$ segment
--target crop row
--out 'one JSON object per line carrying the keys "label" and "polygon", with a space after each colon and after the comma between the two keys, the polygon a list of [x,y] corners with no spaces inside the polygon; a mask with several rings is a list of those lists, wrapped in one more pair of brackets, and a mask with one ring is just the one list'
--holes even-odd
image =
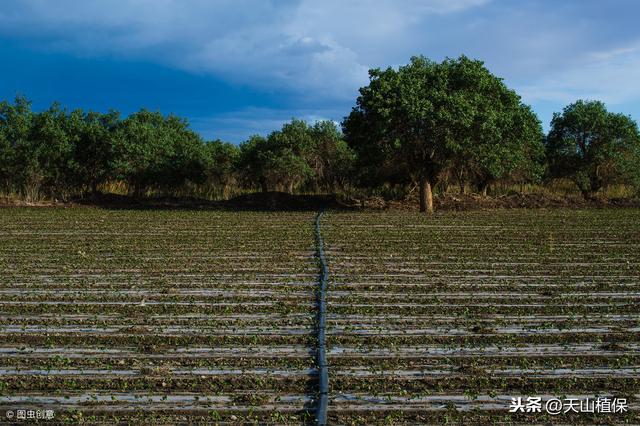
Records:
{"label": "crop row", "polygon": [[9,409],[54,409],[58,420],[175,422],[246,421],[301,422],[312,417],[317,372],[314,363],[315,287],[317,278],[311,213],[286,214],[177,211],[117,211],[77,208],[69,209],[9,209],[0,214],[0,413]]}
{"label": "crop row", "polygon": [[[330,413],[333,421],[341,423],[407,423],[456,421],[465,423],[562,421],[568,423],[583,423],[640,420],[640,402],[637,393],[640,378],[640,214],[638,210],[456,212],[427,217],[413,213],[333,213],[324,219],[325,242],[330,271],[328,337],[332,401]],[[592,395],[613,395],[628,400],[628,412],[613,415],[569,413],[556,418],[544,414],[509,413],[510,398],[519,396],[562,397],[569,394],[583,400]]]}

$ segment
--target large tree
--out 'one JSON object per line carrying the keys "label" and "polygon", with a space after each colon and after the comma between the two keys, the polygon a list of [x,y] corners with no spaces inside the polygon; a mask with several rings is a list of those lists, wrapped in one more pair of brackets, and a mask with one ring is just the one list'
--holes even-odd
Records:
{"label": "large tree", "polygon": [[26,97],[18,96],[13,104],[6,101],[0,102],[0,126],[2,130],[2,141],[0,147],[0,177],[4,180],[5,191],[14,191],[20,193],[28,198],[36,198],[38,194],[42,178],[37,153],[32,138],[33,125],[35,114],[31,108],[31,103]]}
{"label": "large tree", "polygon": [[173,115],[165,117],[161,113],[142,110],[125,119],[118,128],[114,136],[114,171],[117,177],[127,182],[132,193],[138,196],[142,195],[150,188],[169,190],[176,189],[188,182],[203,183],[206,177],[205,172],[207,162],[204,144],[200,137],[190,129],[186,121]]}
{"label": "large tree", "polygon": [[105,114],[94,112],[83,113],[80,109],[71,113],[69,121],[71,127],[70,131],[74,139],[74,149],[75,167],[74,172],[76,184],[82,192],[90,191],[95,194],[99,186],[107,182],[112,178],[113,172],[114,149],[113,144],[114,135],[121,122],[119,113],[113,110]]}
{"label": "large tree", "polygon": [[565,107],[562,113],[554,114],[546,144],[551,176],[556,177],[565,177],[573,180],[585,197],[589,198],[606,185],[617,183],[625,183],[640,186],[640,136],[637,123],[628,116],[609,112],[602,102],[580,100]]}
{"label": "large tree", "polygon": [[349,147],[344,140],[343,136],[337,125],[332,121],[325,120],[317,122],[308,128],[308,132],[311,138],[311,148],[307,150],[307,161],[313,171],[312,182],[313,189],[317,191],[321,188],[334,190],[338,187],[344,187],[352,171],[353,165],[355,158],[355,154]]}
{"label": "large tree", "polygon": [[309,164],[308,160],[313,144],[308,125],[303,121],[294,119],[289,123],[283,125],[282,129],[271,133],[268,137],[254,136],[241,145],[240,164],[246,179],[250,182],[259,184],[263,192],[270,190],[285,190],[290,193],[297,187],[313,175],[313,170]]}
{"label": "large tree", "polygon": [[370,84],[360,89],[357,105],[342,124],[349,143],[372,167],[396,173],[401,170],[420,185],[420,211],[433,212],[432,189],[442,175],[456,167],[473,168],[473,175],[487,182],[501,177],[519,167],[531,167],[526,160],[532,159],[534,151],[541,151],[541,138],[536,135],[539,128],[517,96],[506,88],[502,81],[489,72],[481,62],[462,56],[457,59],[450,59],[437,63],[422,57],[412,57],[410,63],[396,70],[389,68],[385,70],[375,69],[370,71]]}
{"label": "large tree", "polygon": [[73,156],[74,144],[74,136],[70,129],[69,116],[59,104],[54,103],[49,109],[38,114],[34,118],[31,139],[33,152],[36,157],[41,177],[40,181],[41,189],[45,190],[49,195],[65,197],[75,189],[73,171],[75,167],[75,160]]}
{"label": "large tree", "polygon": [[539,182],[544,172],[544,136],[540,121],[530,107],[521,103],[519,96],[506,88],[502,82],[495,80],[493,88],[479,89],[479,93],[486,92],[484,106],[478,110],[474,124],[468,133],[464,146],[457,154],[458,159],[456,172],[469,182],[476,185],[481,194],[486,196],[489,185],[495,181],[508,179],[521,182]]}
{"label": "large tree", "polygon": [[368,86],[361,88],[357,103],[348,117],[343,121],[343,128],[348,144],[358,153],[358,165],[365,184],[370,184],[387,178],[402,168],[412,180],[420,180],[420,211],[433,209],[432,205],[431,188],[450,154],[451,149],[446,140],[437,137],[436,108],[435,102],[441,100],[437,95],[444,79],[439,76],[440,69],[437,64],[422,57],[414,57],[409,65],[396,70],[389,68],[384,70],[374,69],[369,71],[370,82]]}
{"label": "large tree", "polygon": [[229,188],[237,182],[237,175],[236,171],[239,166],[240,156],[240,150],[237,145],[219,140],[206,142],[205,147],[207,162],[207,182],[210,187],[217,191],[216,195],[221,195],[226,199],[229,194]]}

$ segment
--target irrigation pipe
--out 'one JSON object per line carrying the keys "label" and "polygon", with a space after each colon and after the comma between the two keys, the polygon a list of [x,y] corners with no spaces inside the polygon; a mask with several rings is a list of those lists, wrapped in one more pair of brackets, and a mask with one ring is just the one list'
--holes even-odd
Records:
{"label": "irrigation pipe", "polygon": [[325,257],[320,224],[324,211],[320,210],[316,216],[315,225],[315,230],[317,257],[320,265],[319,286],[317,294],[317,345],[316,362],[318,370],[318,401],[316,409],[316,424],[320,426],[325,426],[327,423],[328,399],[328,390],[329,384],[327,359],[326,354],[326,294],[328,278],[328,269]]}

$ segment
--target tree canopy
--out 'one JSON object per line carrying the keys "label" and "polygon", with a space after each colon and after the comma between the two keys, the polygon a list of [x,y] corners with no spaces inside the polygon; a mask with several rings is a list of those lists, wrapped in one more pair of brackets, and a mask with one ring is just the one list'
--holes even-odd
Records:
{"label": "tree canopy", "polygon": [[566,177],[573,180],[586,197],[591,197],[604,186],[614,183],[628,183],[640,188],[640,136],[637,123],[628,116],[609,112],[602,102],[580,100],[565,107],[562,113],[554,114],[546,144],[547,153],[551,175],[555,177]]}
{"label": "tree canopy", "polygon": [[274,190],[285,190],[291,194],[296,188],[309,187],[316,189],[323,187],[334,187],[344,183],[353,163],[354,155],[344,141],[336,124],[330,121],[321,121],[310,126],[304,121],[293,119],[291,122],[284,124],[281,130],[274,131],[266,137],[255,135],[246,142],[240,145],[240,166],[250,184],[259,185],[263,191]]}
{"label": "tree canopy", "polygon": [[0,101],[0,193],[27,199],[85,197],[113,190],[139,197],[151,195],[227,197],[248,191],[327,192],[375,194],[389,188],[404,196],[418,186],[421,211],[433,211],[433,193],[458,184],[461,192],[471,189],[483,195],[500,184],[549,182],[555,178],[571,179],[585,197],[591,197],[609,185],[621,184],[640,189],[640,136],[637,124],[630,116],[608,112],[603,102],[579,100],[553,116],[550,133],[545,138],[538,117],[504,81],[490,72],[482,62],[462,56],[437,62],[418,55],[401,67],[369,70],[369,84],[361,88],[353,110],[342,122],[342,127],[329,120],[308,123],[295,118],[266,135],[254,135],[238,145],[218,140],[206,141],[182,118],[144,109],[124,117],[114,110],[105,113],[67,109],[56,103],[41,111],[33,111],[29,100],[19,95],[13,103]]}
{"label": "tree canopy", "polygon": [[459,178],[471,179],[484,185],[494,180],[513,176],[517,170],[524,176],[538,179],[541,173],[542,133],[540,123],[528,107],[522,104],[519,97],[486,69],[482,62],[462,56],[457,59],[446,59],[440,64],[420,56],[412,58],[410,63],[396,70],[391,68],[370,70],[370,84],[360,89],[357,105],[342,124],[348,142],[369,166],[388,173],[403,170],[407,178],[420,183],[420,211],[433,211],[432,188],[445,173],[458,174]]}

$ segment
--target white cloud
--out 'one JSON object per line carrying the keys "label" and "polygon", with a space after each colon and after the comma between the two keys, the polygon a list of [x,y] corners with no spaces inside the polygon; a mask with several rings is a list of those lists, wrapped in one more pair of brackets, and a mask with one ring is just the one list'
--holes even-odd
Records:
{"label": "white cloud", "polygon": [[621,46],[602,51],[587,52],[581,61],[573,67],[556,72],[552,70],[546,75],[529,85],[522,86],[520,91],[524,99],[530,102],[543,101],[554,101],[565,104],[572,102],[578,99],[597,99],[614,105],[636,100],[640,97],[640,43]]}
{"label": "white cloud", "polygon": [[358,53],[359,48],[370,42],[383,50],[395,49],[394,43],[406,36],[407,28],[426,16],[453,13],[482,4],[488,0],[409,0],[402,2],[391,0],[316,1],[312,0],[217,0],[102,0],[86,1],[64,0],[5,0],[0,15],[0,34],[11,37],[31,37],[42,48],[61,50],[80,55],[107,55],[149,60],[193,72],[214,74],[235,82],[279,90],[288,89],[303,94],[308,91],[328,97],[353,97],[357,88],[366,82],[370,59]]}
{"label": "white cloud", "polygon": [[[3,0],[0,12],[0,36],[30,43],[38,48],[86,56],[112,56],[153,62],[194,73],[210,75],[241,85],[261,88],[268,92],[286,95],[291,116],[309,115],[311,106],[332,109],[331,114],[318,114],[336,119],[347,114],[359,87],[367,82],[367,68],[405,63],[412,54],[424,54],[435,59],[463,54],[485,60],[489,68],[521,92],[525,101],[558,109],[577,98],[597,98],[613,104],[636,102],[640,99],[640,34],[634,20],[639,7],[631,1],[618,1],[615,8],[598,0],[577,0],[559,3],[552,0],[521,2],[489,0],[109,0]],[[226,128],[246,126],[243,138],[254,128],[258,131],[276,128],[289,119],[288,112],[248,110],[237,112],[240,122],[230,116],[214,118]],[[263,117],[254,123],[248,113]],[[213,123],[212,119],[201,119],[203,126]]]}

